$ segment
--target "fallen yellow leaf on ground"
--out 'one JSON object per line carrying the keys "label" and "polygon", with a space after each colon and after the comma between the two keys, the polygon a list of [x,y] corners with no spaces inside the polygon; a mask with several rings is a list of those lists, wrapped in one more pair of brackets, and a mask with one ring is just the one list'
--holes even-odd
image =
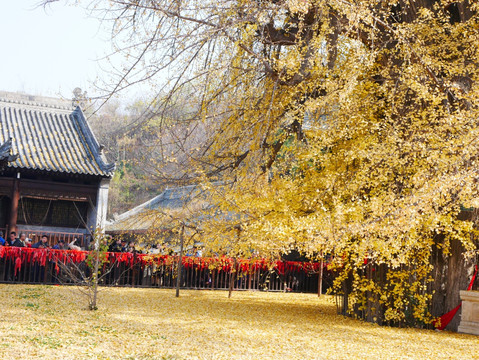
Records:
{"label": "fallen yellow leaf on ground", "polygon": [[74,287],[9,285],[0,285],[1,316],[0,329],[3,339],[0,345],[0,359],[244,359],[472,359],[478,357],[479,337],[454,333],[425,330],[381,327],[337,315],[335,306],[328,297],[319,298],[312,294],[252,292],[235,292],[230,300],[224,291],[182,291],[180,298],[174,298],[174,290],[114,288],[102,289],[99,300],[99,311],[86,311],[86,302]]}

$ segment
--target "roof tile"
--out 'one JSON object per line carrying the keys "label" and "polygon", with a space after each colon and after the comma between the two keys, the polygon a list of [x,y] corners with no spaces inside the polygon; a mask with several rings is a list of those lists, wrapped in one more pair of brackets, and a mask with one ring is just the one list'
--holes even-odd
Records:
{"label": "roof tile", "polygon": [[66,106],[64,101],[61,107],[51,98],[37,98],[28,96],[29,101],[21,100],[27,95],[0,92],[0,145],[12,138],[12,153],[20,155],[16,161],[9,163],[8,167],[22,169],[31,169],[65,173],[85,174],[106,177],[111,177],[114,169],[114,164],[107,164],[101,153],[100,148],[87,122],[83,113],[79,107]]}

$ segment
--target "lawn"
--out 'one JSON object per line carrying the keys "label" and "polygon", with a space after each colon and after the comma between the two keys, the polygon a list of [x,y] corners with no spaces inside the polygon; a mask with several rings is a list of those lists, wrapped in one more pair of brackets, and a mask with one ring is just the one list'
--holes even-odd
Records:
{"label": "lawn", "polygon": [[175,298],[173,290],[115,288],[104,289],[100,294],[99,310],[93,312],[85,310],[86,302],[74,287],[0,285],[1,316],[0,329],[3,339],[0,345],[0,359],[305,359],[468,359],[479,358],[479,337],[475,336],[425,330],[381,327],[336,315],[335,305],[326,297],[319,298],[312,294],[271,293],[261,292],[235,292],[230,300],[224,291],[182,291],[180,298]]}

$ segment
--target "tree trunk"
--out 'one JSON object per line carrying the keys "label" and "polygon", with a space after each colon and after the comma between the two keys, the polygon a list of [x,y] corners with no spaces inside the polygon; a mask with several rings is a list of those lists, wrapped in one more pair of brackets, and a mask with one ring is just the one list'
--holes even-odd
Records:
{"label": "tree trunk", "polygon": [[237,261],[235,257],[234,260],[234,262],[230,271],[230,278],[229,289],[228,298],[232,298],[231,297],[234,287],[234,283],[236,276],[237,271],[236,270]]}
{"label": "tree trunk", "polygon": [[323,252],[321,252],[320,268],[318,276],[318,297],[321,297],[322,292],[322,288],[323,272]]}
{"label": "tree trunk", "polygon": [[181,284],[182,264],[183,251],[184,241],[184,225],[183,225],[180,232],[180,252],[177,269],[177,274],[176,293],[176,297],[179,297],[179,293]]}
{"label": "tree trunk", "polygon": [[97,310],[97,304],[98,284],[98,276],[100,259],[99,258],[99,244],[96,244],[95,249],[95,262],[92,277],[93,296],[92,299],[90,306],[90,310]]}
{"label": "tree trunk", "polygon": [[[433,262],[434,268],[433,272],[434,280],[432,288],[435,292],[432,299],[432,307],[431,312],[433,316],[441,316],[453,309],[461,303],[459,290],[466,290],[471,278],[473,271],[473,263],[472,259],[465,259],[463,255],[465,250],[459,240],[452,240],[450,244],[450,253],[446,258],[441,250],[436,247],[433,250]],[[459,310],[452,320],[445,329],[451,331],[457,331],[460,320],[460,312]]]}

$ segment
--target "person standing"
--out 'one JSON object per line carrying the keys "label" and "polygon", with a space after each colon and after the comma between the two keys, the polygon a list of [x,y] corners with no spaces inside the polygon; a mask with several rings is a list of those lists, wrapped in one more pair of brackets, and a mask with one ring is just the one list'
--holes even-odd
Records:
{"label": "person standing", "polygon": [[36,243],[32,245],[32,248],[48,248],[48,237],[46,235],[42,235],[41,240]]}
{"label": "person standing", "polygon": [[25,243],[26,235],[25,233],[20,233],[20,238],[16,238],[16,232],[11,232],[10,234],[9,245],[13,247],[25,247]]}
{"label": "person standing", "polygon": [[[34,267],[34,275],[35,282],[42,283],[45,281],[45,267],[46,269],[45,263],[43,263],[36,261]],[[40,241],[39,241],[32,245],[32,248],[39,249],[44,249],[49,247],[48,244],[48,239],[47,235],[42,235]]]}
{"label": "person standing", "polygon": [[5,246],[5,242],[6,242],[4,238],[2,237],[4,236],[3,231],[0,231],[0,244],[1,246]]}
{"label": "person standing", "polygon": [[57,244],[52,247],[52,249],[63,250],[65,245],[65,243],[63,239],[59,239]]}
{"label": "person standing", "polygon": [[111,243],[108,249],[109,252],[120,252],[122,251],[121,244],[121,239],[116,239],[115,241]]}
{"label": "person standing", "polygon": [[16,238],[16,232],[12,231],[13,232],[10,232],[9,236],[6,240],[6,245],[11,247],[14,242]]}

